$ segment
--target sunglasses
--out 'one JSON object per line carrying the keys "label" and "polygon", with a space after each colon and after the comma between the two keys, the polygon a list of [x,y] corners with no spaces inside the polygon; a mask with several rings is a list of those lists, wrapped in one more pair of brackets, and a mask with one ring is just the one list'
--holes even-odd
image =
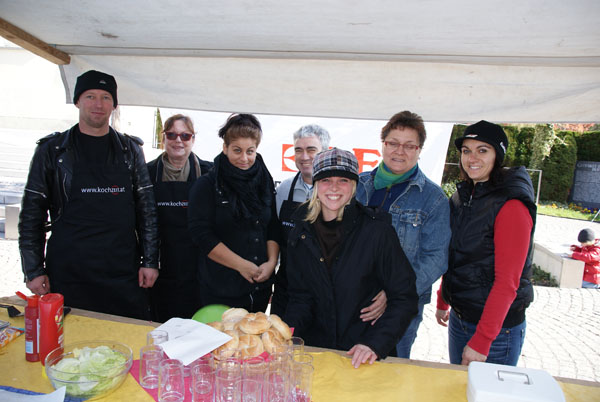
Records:
{"label": "sunglasses", "polygon": [[169,140],[176,140],[178,136],[179,137],[180,137],[182,141],[188,141],[196,136],[194,135],[196,134],[184,133],[165,132],[166,138]]}

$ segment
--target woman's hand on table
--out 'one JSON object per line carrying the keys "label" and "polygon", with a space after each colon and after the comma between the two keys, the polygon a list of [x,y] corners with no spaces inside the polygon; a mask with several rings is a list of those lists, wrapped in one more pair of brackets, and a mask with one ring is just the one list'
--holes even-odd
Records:
{"label": "woman's hand on table", "polygon": [[349,355],[353,357],[351,363],[354,368],[358,368],[361,364],[368,361],[371,365],[377,359],[377,355],[372,349],[365,345],[361,344],[357,344],[352,347],[347,353]]}
{"label": "woman's hand on table", "polygon": [[364,322],[372,320],[371,325],[374,325],[379,318],[383,315],[387,306],[387,297],[385,292],[386,291],[382,290],[372,299],[373,303],[369,306],[365,308],[360,311],[360,319]]}
{"label": "woman's hand on table", "polygon": [[437,321],[439,325],[446,327],[449,325],[447,323],[449,318],[450,310],[445,310],[437,309],[435,315]]}
{"label": "woman's hand on table", "polygon": [[487,356],[480,353],[476,351],[467,345],[466,345],[464,349],[463,349],[461,365],[469,365],[469,363],[473,361],[484,362],[487,360]]}
{"label": "woman's hand on table", "polygon": [[40,275],[29,281],[26,281],[26,287],[36,295],[42,295],[46,294],[50,292],[50,286],[49,279],[47,275]]}

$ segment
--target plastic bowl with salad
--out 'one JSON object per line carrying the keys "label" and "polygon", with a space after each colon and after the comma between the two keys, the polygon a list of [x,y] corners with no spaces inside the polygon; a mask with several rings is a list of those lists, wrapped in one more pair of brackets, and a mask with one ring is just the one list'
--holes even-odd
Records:
{"label": "plastic bowl with salad", "polygon": [[45,368],[47,376],[55,389],[65,386],[67,396],[85,399],[93,399],[105,396],[119,387],[126,377],[131,367],[133,361],[131,348],[124,344],[113,341],[88,341],[75,343],[66,346],[61,351],[59,347],[48,354],[45,361]]}

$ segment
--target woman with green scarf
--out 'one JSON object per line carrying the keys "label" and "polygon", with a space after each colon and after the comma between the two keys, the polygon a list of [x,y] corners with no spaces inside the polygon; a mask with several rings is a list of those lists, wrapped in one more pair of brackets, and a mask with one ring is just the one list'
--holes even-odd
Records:
{"label": "woman with green scarf", "polygon": [[355,198],[365,205],[379,208],[391,214],[393,224],[403,249],[415,272],[417,292],[419,296],[419,311],[396,346],[397,357],[410,358],[410,351],[423,315],[424,305],[431,301],[432,285],[447,271],[448,249],[451,234],[449,220],[449,207],[448,200],[440,186],[428,179],[419,168],[418,161],[426,139],[426,133],[423,119],[417,114],[407,111],[403,111],[393,116],[381,130],[382,150],[383,159],[375,170],[360,175]]}

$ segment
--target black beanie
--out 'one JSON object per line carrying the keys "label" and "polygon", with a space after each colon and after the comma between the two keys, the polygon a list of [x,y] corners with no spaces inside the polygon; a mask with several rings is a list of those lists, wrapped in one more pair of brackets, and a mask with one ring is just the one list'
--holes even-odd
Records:
{"label": "black beanie", "polygon": [[591,242],[595,240],[595,234],[593,230],[588,228],[589,229],[584,229],[579,232],[578,237],[578,241],[581,243],[586,243]]}
{"label": "black beanie", "polygon": [[493,146],[496,152],[496,157],[501,164],[503,160],[508,146],[508,139],[502,127],[496,124],[482,120],[467,127],[464,132],[462,137],[460,137],[455,140],[455,144],[459,151],[461,150],[462,144],[465,139],[473,139],[487,143]]}
{"label": "black beanie", "polygon": [[117,95],[117,84],[115,78],[111,75],[94,70],[89,70],[78,77],[76,83],[74,93],[73,103],[76,104],[81,94],[86,91],[92,89],[99,89],[104,90],[110,93],[113,99],[113,106],[116,108],[118,104]]}

